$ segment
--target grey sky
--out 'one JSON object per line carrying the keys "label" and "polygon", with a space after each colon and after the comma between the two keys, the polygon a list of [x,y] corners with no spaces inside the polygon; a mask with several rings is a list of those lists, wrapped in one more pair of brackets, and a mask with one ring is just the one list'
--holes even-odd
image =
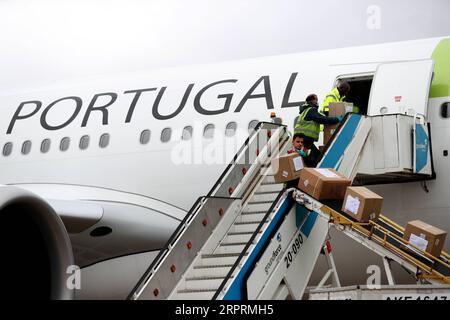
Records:
{"label": "grey sky", "polygon": [[[340,0],[301,1],[287,0],[126,0],[119,1],[103,0],[46,0],[34,1],[0,0],[0,94],[6,94],[11,91],[94,76],[172,66],[203,63],[349,46],[450,35],[450,0]],[[366,24],[375,16],[366,10],[375,4],[379,10],[379,29],[370,29]]]}

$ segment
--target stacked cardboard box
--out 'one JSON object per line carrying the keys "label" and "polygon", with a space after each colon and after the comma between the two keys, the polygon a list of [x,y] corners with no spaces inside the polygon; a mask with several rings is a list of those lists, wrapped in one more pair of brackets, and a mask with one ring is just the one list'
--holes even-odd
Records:
{"label": "stacked cardboard box", "polygon": [[360,222],[367,222],[370,220],[377,220],[380,214],[383,201],[382,197],[368,189],[364,187],[348,187],[343,202],[342,211],[345,212],[355,219]]}
{"label": "stacked cardboard box", "polygon": [[404,234],[404,239],[406,240],[420,249],[427,252],[436,257],[439,257],[443,248],[445,241],[447,233],[445,231],[428,224],[422,221],[418,220],[414,220],[407,223]]}
{"label": "stacked cardboard box", "polygon": [[300,177],[301,172],[304,167],[303,158],[296,152],[294,153],[279,157],[279,158],[272,160],[271,165],[274,175],[274,180],[279,183],[288,181],[296,179]]}
{"label": "stacked cardboard box", "polygon": [[[336,117],[340,115],[344,116],[347,112],[352,112],[353,108],[353,103],[339,102],[334,102],[329,104],[329,108],[330,108],[328,116],[332,117]],[[326,145],[332,136],[339,125],[340,124],[336,124],[332,125],[325,125],[324,128],[324,137],[323,141],[324,145]]]}
{"label": "stacked cardboard box", "polygon": [[304,168],[300,173],[300,176],[298,188],[318,200],[339,200],[343,199],[347,188],[351,183],[351,181],[343,175],[337,172],[333,169]]}

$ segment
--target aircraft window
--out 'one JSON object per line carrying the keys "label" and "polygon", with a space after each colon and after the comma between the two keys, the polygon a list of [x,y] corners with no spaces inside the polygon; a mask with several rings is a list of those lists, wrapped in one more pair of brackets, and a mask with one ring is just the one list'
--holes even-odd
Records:
{"label": "aircraft window", "polygon": [[450,102],[446,102],[441,105],[441,116],[444,118],[450,118],[450,109],[449,111]]}
{"label": "aircraft window", "polygon": [[70,139],[69,137],[65,137],[61,140],[60,145],[60,150],[63,151],[67,151],[69,147],[70,143]]}
{"label": "aircraft window", "polygon": [[3,148],[3,156],[9,156],[12,152],[12,148],[13,146],[11,142],[9,142],[5,144]]}
{"label": "aircraft window", "polygon": [[172,130],[171,128],[166,128],[162,130],[161,135],[161,141],[164,143],[168,142],[169,140],[170,142]]}
{"label": "aircraft window", "polygon": [[90,137],[87,135],[83,135],[85,136],[82,136],[80,140],[79,147],[82,151],[83,150],[87,149],[89,145]]}
{"label": "aircraft window", "polygon": [[234,136],[237,129],[237,123],[235,122],[231,122],[227,124],[225,131],[225,135],[228,137]]}
{"label": "aircraft window", "polygon": [[47,153],[49,151],[51,143],[50,139],[45,139],[41,142],[41,146],[40,151],[43,153]]}
{"label": "aircraft window", "polygon": [[249,133],[251,133],[256,127],[259,122],[258,120],[253,120],[249,122],[248,129]]}
{"label": "aircraft window", "polygon": [[105,148],[109,145],[110,135],[107,133],[103,133],[105,134],[102,134],[100,138],[99,145],[101,148]]}
{"label": "aircraft window", "polygon": [[27,155],[31,150],[31,142],[32,141],[28,140],[24,142],[22,146],[22,150],[21,151],[23,155]]}
{"label": "aircraft window", "polygon": [[147,144],[150,140],[151,134],[150,130],[146,129],[141,132],[140,139],[140,143],[143,144]]}
{"label": "aircraft window", "polygon": [[213,124],[207,124],[204,129],[204,130],[203,134],[204,138],[208,139],[212,139],[214,136],[214,132],[215,128]]}
{"label": "aircraft window", "polygon": [[193,131],[193,127],[191,126],[187,126],[183,129],[182,136],[182,140],[190,140],[192,137]]}

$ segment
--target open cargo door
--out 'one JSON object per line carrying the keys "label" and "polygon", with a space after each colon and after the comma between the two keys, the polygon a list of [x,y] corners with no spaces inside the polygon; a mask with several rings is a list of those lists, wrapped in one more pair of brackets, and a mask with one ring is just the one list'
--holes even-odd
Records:
{"label": "open cargo door", "polygon": [[377,68],[372,85],[369,102],[368,111],[369,116],[392,114],[398,114],[398,113],[411,115],[420,114],[426,118],[429,92],[434,68],[434,61],[430,59],[422,60],[379,64]]}

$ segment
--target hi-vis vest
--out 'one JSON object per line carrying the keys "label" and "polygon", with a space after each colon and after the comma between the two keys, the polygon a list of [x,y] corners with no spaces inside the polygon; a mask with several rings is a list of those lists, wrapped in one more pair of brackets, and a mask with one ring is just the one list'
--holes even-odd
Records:
{"label": "hi-vis vest", "polygon": [[337,88],[334,88],[333,90],[326,95],[324,102],[323,102],[321,111],[324,112],[328,112],[329,110],[329,104],[332,102],[341,102],[343,101],[345,97],[343,96],[341,97],[339,92]]}
{"label": "hi-vis vest", "polygon": [[318,141],[320,132],[320,124],[314,121],[306,121],[305,118],[309,111],[312,107],[308,107],[301,113],[298,119],[294,130],[294,134],[302,134],[315,140],[316,141]]}
{"label": "hi-vis vest", "polygon": [[[341,96],[338,89],[336,88],[335,87],[332,91],[327,94],[321,108],[321,112],[329,112],[329,104],[332,102],[343,102],[345,98],[345,96]],[[353,112],[355,113],[359,113],[359,109],[357,106],[353,106]]]}

